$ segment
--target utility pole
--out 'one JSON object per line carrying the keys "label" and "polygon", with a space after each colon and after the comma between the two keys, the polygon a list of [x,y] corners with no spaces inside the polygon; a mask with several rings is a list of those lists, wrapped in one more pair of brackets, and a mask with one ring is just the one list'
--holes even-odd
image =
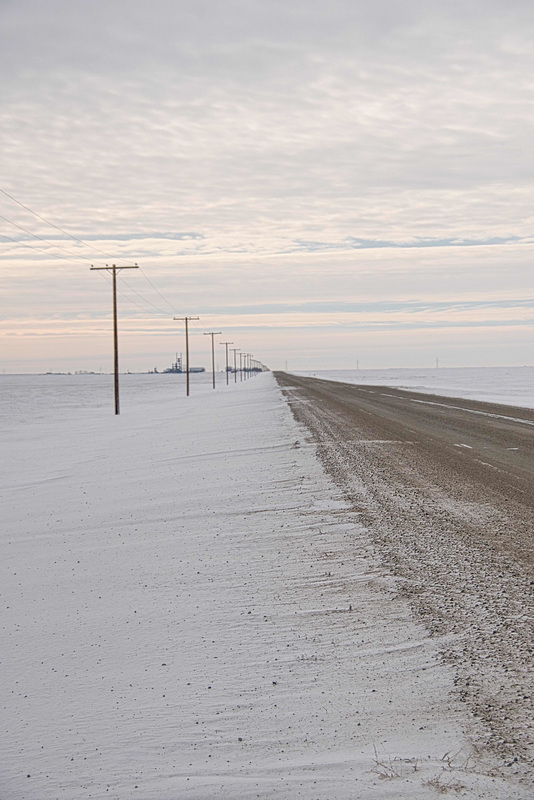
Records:
{"label": "utility pole", "polygon": [[203,334],[206,335],[211,336],[212,361],[212,386],[215,390],[215,368],[214,345],[214,336],[221,334],[220,330],[219,332],[208,332]]}
{"label": "utility pole", "polygon": [[229,380],[229,376],[228,372],[229,372],[228,351],[228,346],[234,343],[232,342],[223,342],[219,344],[226,346],[225,347],[226,349],[226,383],[228,386]]}
{"label": "utility pole", "polygon": [[185,316],[187,317],[181,318],[174,317],[173,319],[177,321],[185,321],[185,329],[186,351],[186,396],[189,396],[190,393],[189,388],[189,370],[190,366],[189,361],[189,355],[188,332],[188,322],[191,320],[199,320],[199,317]]}
{"label": "utility pole", "polygon": [[234,383],[238,382],[237,381],[237,372],[236,355],[239,351],[239,348],[231,348],[234,354]]}
{"label": "utility pole", "polygon": [[118,335],[117,312],[116,283],[116,273],[123,269],[134,269],[139,268],[137,264],[132,266],[123,266],[117,267],[114,263],[112,266],[98,267],[91,265],[90,270],[105,270],[112,273],[113,299],[113,319],[114,341],[114,387],[115,409],[115,415],[120,415],[119,389],[119,373],[118,350]]}

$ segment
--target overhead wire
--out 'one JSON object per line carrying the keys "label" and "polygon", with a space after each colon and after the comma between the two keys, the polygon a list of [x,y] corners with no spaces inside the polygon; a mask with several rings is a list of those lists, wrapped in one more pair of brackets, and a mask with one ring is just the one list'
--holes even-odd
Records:
{"label": "overhead wire", "polygon": [[[139,308],[146,313],[147,309],[142,306],[138,303],[131,297],[121,291],[119,287],[117,287],[116,291],[122,298],[128,301]],[[97,274],[109,284],[111,283],[111,279],[104,270],[99,270]],[[123,278],[119,279],[127,285],[131,289],[134,287],[129,286]],[[167,318],[167,312],[163,312]],[[146,298],[143,298],[147,303]]]}
{"label": "overhead wire", "polygon": [[178,313],[173,305],[161,294],[157,288],[148,277],[142,268],[140,267],[141,273],[156,292],[164,301],[175,314]]}
{"label": "overhead wire", "polygon": [[[91,244],[70,233],[41,215],[0,187],[0,192],[40,220],[82,245],[112,260],[114,257]],[[70,257],[68,259],[64,256],[54,254],[53,256],[72,261],[73,256],[76,263],[85,264],[92,260],[82,254],[77,254],[28,230],[0,214],[0,218],[27,234],[55,248],[66,252]],[[121,281],[145,303],[149,305],[160,314],[167,316],[167,312],[163,310],[142,295],[121,276]],[[179,313],[176,309],[159,290],[145,273],[143,269],[139,267],[141,273],[149,285],[171,310],[175,314]],[[49,252],[12,238],[4,234],[0,234],[4,238],[30,249],[43,253],[49,257],[52,256]],[[147,309],[140,305],[136,300],[117,289],[119,295],[146,313]],[[194,326],[200,329],[201,325],[196,325],[197,320],[192,320]],[[103,273],[102,278],[109,280]]]}
{"label": "overhead wire", "polygon": [[[0,192],[12,200],[20,206],[39,219],[79,243],[110,259],[114,259],[114,257],[89,243],[75,236],[38,213],[6,191],[0,187]],[[152,288],[169,307],[173,312],[177,312],[174,307],[159,291],[152,281],[148,277],[141,267],[140,272]],[[9,222],[4,216],[2,218]]]}
{"label": "overhead wire", "polygon": [[66,252],[70,255],[76,258],[82,258],[85,260],[91,260],[81,254],[75,254],[71,251],[40,236],[30,231],[26,228],[16,223],[4,216],[0,214],[0,219],[2,219],[25,233],[46,243],[53,247],[60,249]]}
{"label": "overhead wire", "polygon": [[[140,294],[136,289],[121,278],[122,282],[143,301],[164,316],[168,316],[168,313],[154,304],[147,298]],[[4,233],[0,233],[1,237],[21,246],[31,249],[37,252],[41,252],[50,257],[51,253],[41,248],[36,247],[11,237]],[[69,257],[58,254],[53,254],[53,257],[62,259],[71,263],[74,262],[86,266],[87,261],[81,261],[77,258]],[[147,308],[142,306],[126,294],[119,291],[119,294],[125,299],[131,302],[138,307],[147,313]],[[52,245],[52,243],[40,237],[30,233],[40,240]],[[0,216],[3,219],[7,219],[1,215]],[[80,258],[86,258],[82,256]]]}
{"label": "overhead wire", "polygon": [[[103,255],[112,260],[114,257],[66,231],[62,228],[36,212],[28,206],[0,187],[0,192],[12,200],[30,213],[50,226],[83,245]],[[75,256],[76,263],[82,263],[79,259],[84,259],[84,261],[91,261],[91,259],[81,254],[74,254],[69,250],[34,233],[4,216],[0,214],[0,218],[27,234],[34,237],[55,248],[62,250],[72,256]],[[146,303],[161,314],[165,315],[168,313],[157,306],[139,292],[126,281],[121,278],[125,285]],[[178,313],[175,308],[161,293],[154,284],[148,277],[142,268],[139,268],[142,275],[152,288],[174,313]],[[17,244],[36,250],[39,249],[27,244],[14,239],[1,233],[1,235]],[[141,306],[126,295],[121,295],[133,302],[133,304],[141,308]],[[40,251],[50,256],[45,250]]]}
{"label": "overhead wire", "polygon": [[[42,248],[35,247],[19,240],[13,238],[3,233],[0,233],[2,237],[9,240],[14,243],[33,250],[39,252],[43,253],[50,257],[50,252],[45,250]],[[60,258],[66,260],[70,262],[75,261],[85,266],[85,262],[77,261],[77,259],[69,258],[65,256],[54,254],[54,257]]]}
{"label": "overhead wire", "polygon": [[[167,312],[153,304],[151,301],[142,295],[122,278],[122,282],[142,300],[161,314],[167,316]],[[37,252],[41,252],[50,257],[50,253],[42,248],[38,248],[10,237],[4,233],[0,233],[0,236],[14,243],[33,250]],[[54,257],[63,259],[71,263],[74,261],[81,264],[86,265],[86,261],[81,261],[76,258],[68,257],[57,254],[54,254]],[[147,308],[142,306],[127,295],[119,291],[119,292],[124,299],[128,300],[147,313]],[[13,223],[12,223],[26,232],[44,242],[55,246],[50,242],[40,237]],[[1,215],[0,218],[4,219],[9,222],[11,222]],[[79,257],[85,258],[83,255]],[[71,252],[67,250],[66,252]]]}
{"label": "overhead wire", "polygon": [[[149,300],[141,295],[136,289],[127,282],[125,278],[121,276],[120,279],[127,287],[147,303],[151,305],[157,311],[167,317],[169,313],[160,308],[154,304]],[[116,268],[120,270],[120,267]]]}
{"label": "overhead wire", "polygon": [[19,205],[35,216],[71,238],[76,241],[104,255],[109,258],[113,257],[101,250],[71,234],[36,212],[28,206],[24,204],[16,198],[0,187],[0,192],[2,193]]}

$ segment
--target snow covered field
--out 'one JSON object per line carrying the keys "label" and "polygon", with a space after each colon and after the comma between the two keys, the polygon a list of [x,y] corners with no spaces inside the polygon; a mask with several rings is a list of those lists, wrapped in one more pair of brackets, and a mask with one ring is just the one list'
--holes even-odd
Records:
{"label": "snow covered field", "polygon": [[534,409],[534,366],[520,367],[439,368],[435,369],[418,369],[414,368],[371,370],[331,370],[300,372],[294,374],[348,383],[371,385],[382,385],[447,396],[465,398]]}
{"label": "snow covered field", "polygon": [[440,639],[430,639],[395,592],[395,582],[377,562],[366,531],[323,471],[304,432],[297,426],[271,374],[212,391],[209,376],[194,376],[191,398],[185,398],[180,376],[146,375],[121,376],[121,417],[113,417],[111,376],[4,376],[0,378],[3,520],[1,535],[0,606],[2,610],[0,798],[34,800],[102,798],[160,800],[223,798],[298,798],[332,800],[363,798],[433,798],[442,791],[474,798],[526,798],[530,795],[493,768],[488,754],[475,754],[468,737],[481,733],[454,695],[453,674],[438,658]]}

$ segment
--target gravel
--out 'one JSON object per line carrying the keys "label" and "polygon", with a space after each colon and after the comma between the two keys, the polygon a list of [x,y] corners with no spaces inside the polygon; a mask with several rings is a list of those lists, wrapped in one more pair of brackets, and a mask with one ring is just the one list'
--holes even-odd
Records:
{"label": "gravel", "polygon": [[[457,411],[445,409],[451,398],[432,398],[436,405],[436,418],[431,421],[432,404],[415,412],[408,392],[395,392],[396,400],[382,401],[395,405],[403,400],[410,413],[380,406],[378,397],[358,395],[358,387],[278,373],[276,377],[297,420],[307,426],[321,461],[369,530],[384,563],[398,578],[401,594],[409,600],[413,612],[435,637],[440,637],[442,656],[454,668],[457,699],[467,706],[473,723],[469,734],[478,751],[498,757],[503,773],[512,772],[527,786],[534,780],[534,674],[532,668],[534,640],[532,531],[534,516],[528,482],[533,460],[532,425],[524,422],[525,438],[520,444],[514,431],[514,447],[520,447],[521,463],[515,475],[507,433],[498,416],[516,418],[518,409],[469,402],[473,431],[470,446],[463,445],[468,435],[468,421],[459,422]],[[500,449],[507,464],[502,468],[498,461]],[[454,442],[454,431],[462,429],[462,436]],[[496,438],[492,445],[489,440],[493,428]],[[486,425],[484,435],[476,426]],[[484,451],[492,455],[485,463]]]}

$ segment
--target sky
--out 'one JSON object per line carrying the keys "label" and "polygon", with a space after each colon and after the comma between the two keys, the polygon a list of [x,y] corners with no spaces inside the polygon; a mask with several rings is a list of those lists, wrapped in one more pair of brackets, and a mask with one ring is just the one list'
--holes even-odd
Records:
{"label": "sky", "polygon": [[[173,316],[200,316],[191,326],[191,362],[206,367],[210,364],[209,330],[274,369],[435,366],[518,365],[534,363],[534,290],[531,267],[534,251],[534,4],[520,0],[329,0],[46,0],[0,0],[0,138],[0,369],[6,373],[113,369],[112,297],[109,273],[89,270],[93,266],[138,264],[141,269],[119,272],[120,369],[163,369],[184,349],[184,325]],[[224,348],[218,344],[217,366],[224,367]]]}

